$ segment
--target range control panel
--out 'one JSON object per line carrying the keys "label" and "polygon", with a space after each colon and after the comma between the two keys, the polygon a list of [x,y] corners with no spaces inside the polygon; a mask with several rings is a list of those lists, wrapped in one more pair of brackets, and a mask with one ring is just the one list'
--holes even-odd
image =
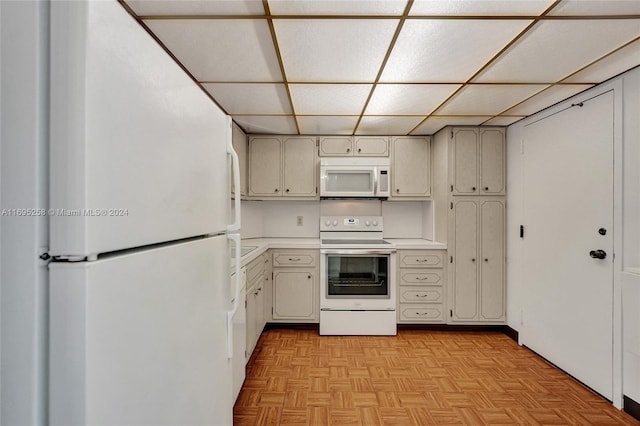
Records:
{"label": "range control panel", "polygon": [[320,231],[383,231],[383,220],[382,216],[322,216],[320,219]]}

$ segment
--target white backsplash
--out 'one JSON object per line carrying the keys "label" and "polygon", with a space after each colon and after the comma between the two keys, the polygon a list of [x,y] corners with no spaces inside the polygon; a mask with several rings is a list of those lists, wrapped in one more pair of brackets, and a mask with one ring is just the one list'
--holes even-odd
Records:
{"label": "white backsplash", "polygon": [[[262,201],[262,217],[263,237],[268,238],[284,237],[287,238],[319,238],[319,201]],[[302,224],[298,226],[298,217],[302,217]]]}
{"label": "white backsplash", "polygon": [[412,201],[394,202],[382,202],[382,214],[384,222],[384,238],[422,238],[431,239],[433,234],[433,216],[430,201],[423,202],[419,201],[411,202]]}
{"label": "white backsplash", "polygon": [[[401,202],[393,202],[374,200],[340,200],[294,201],[242,201],[242,238],[319,238],[319,222],[320,216],[331,215],[361,215],[384,216],[384,238],[423,238],[431,240],[433,236],[433,211],[431,201]],[[298,226],[298,217],[302,217],[302,224]]]}

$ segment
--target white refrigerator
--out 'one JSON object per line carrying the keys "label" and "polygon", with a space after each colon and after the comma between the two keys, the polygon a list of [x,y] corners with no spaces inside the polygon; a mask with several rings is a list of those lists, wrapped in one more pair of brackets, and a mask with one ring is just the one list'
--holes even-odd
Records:
{"label": "white refrigerator", "polygon": [[231,361],[233,354],[231,321],[240,298],[231,294],[229,248],[239,249],[239,204],[230,215],[229,163],[235,160],[234,177],[238,178],[237,158],[231,146],[231,121],[115,0],[105,1],[51,1],[50,56],[50,225],[49,420],[52,425],[92,424],[163,425],[231,425],[233,404]]}

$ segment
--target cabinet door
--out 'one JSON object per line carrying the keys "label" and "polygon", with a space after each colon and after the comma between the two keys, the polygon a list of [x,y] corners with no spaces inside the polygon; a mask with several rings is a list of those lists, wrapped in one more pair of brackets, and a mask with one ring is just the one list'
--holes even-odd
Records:
{"label": "cabinet door", "polygon": [[256,340],[256,295],[254,294],[256,290],[256,286],[248,287],[246,294],[246,320],[247,324],[246,337],[246,359],[249,359],[255,347]]}
{"label": "cabinet door", "polygon": [[317,194],[316,187],[317,189],[316,178],[317,174],[316,159],[316,137],[286,137],[283,142],[284,156],[284,196],[294,196],[315,197]]}
{"label": "cabinet door", "polygon": [[391,194],[393,198],[400,197],[426,197],[430,196],[431,190],[430,143],[430,139],[426,137],[394,137],[392,141],[392,165],[391,169],[392,189]]}
{"label": "cabinet door", "polygon": [[302,270],[284,270],[274,269],[273,278],[273,316],[274,320],[314,320],[316,316],[315,302],[316,298],[316,276],[315,272]]}
{"label": "cabinet door", "polygon": [[351,136],[328,136],[324,137],[320,137],[319,144],[319,156],[348,156],[353,155],[352,149],[353,139]]}
{"label": "cabinet door", "polygon": [[354,155],[359,156],[370,156],[385,157],[389,155],[389,137],[377,136],[356,136],[354,139],[354,148],[355,150]]}
{"label": "cabinet door", "polygon": [[281,191],[282,160],[281,147],[281,139],[277,137],[251,137],[249,144],[249,196],[281,196]]}
{"label": "cabinet door", "polygon": [[[232,126],[232,141],[233,147],[239,158],[240,168],[240,190],[241,196],[246,196],[247,192],[247,163],[248,143],[246,134],[234,123]],[[231,176],[231,182],[232,194],[234,190],[234,182]]]}
{"label": "cabinet door", "polygon": [[481,249],[480,268],[480,319],[488,321],[500,321],[505,319],[505,243],[505,206],[503,200],[480,200],[480,245]]}
{"label": "cabinet door", "polygon": [[477,308],[478,286],[478,261],[477,257],[478,239],[478,203],[473,200],[463,199],[454,202],[452,229],[453,233],[452,298],[452,320],[464,321],[477,320],[478,316]]}
{"label": "cabinet door", "polygon": [[477,129],[457,128],[453,129],[452,152],[452,182],[454,195],[471,195],[478,194],[478,133]]}
{"label": "cabinet door", "polygon": [[505,192],[505,157],[504,152],[505,148],[504,131],[501,129],[488,129],[486,130],[480,130],[480,193],[487,195],[503,195]]}

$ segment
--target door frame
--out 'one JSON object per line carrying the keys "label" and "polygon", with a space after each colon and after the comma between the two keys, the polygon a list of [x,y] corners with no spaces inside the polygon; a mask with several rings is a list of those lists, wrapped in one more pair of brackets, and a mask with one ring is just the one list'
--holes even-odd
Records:
{"label": "door frame", "polygon": [[[612,404],[621,410],[623,406],[623,379],[622,316],[622,267],[621,256],[616,262],[616,255],[622,255],[623,193],[622,189],[623,177],[623,85],[621,78],[610,82],[602,84],[570,98],[542,112],[522,120],[523,127],[561,112],[571,106],[609,92],[613,93],[613,144],[613,247],[614,251],[613,274],[613,331],[612,353],[613,361],[612,381],[613,397]],[[518,343],[523,344],[521,337]],[[514,148],[512,143],[509,147]]]}

